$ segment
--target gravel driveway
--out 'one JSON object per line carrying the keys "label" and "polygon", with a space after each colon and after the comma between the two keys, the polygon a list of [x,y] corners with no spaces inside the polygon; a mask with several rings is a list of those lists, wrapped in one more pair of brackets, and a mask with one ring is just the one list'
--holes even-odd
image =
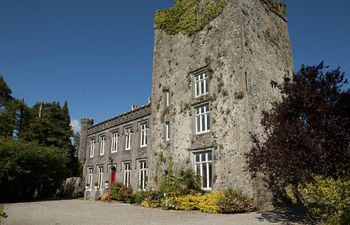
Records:
{"label": "gravel driveway", "polygon": [[8,215],[8,218],[2,220],[2,225],[268,225],[273,224],[277,225],[288,224],[298,224],[299,218],[285,213],[257,213],[230,215],[218,215],[202,213],[195,211],[190,212],[176,211],[166,211],[159,209],[148,209],[133,205],[118,203],[112,203],[98,202],[79,200],[62,200],[60,201],[51,201],[24,203],[5,204],[5,211]]}

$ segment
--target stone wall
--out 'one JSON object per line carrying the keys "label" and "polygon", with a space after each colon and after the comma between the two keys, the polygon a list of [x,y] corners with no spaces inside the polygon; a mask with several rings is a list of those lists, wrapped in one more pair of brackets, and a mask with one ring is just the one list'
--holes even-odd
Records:
{"label": "stone wall", "polygon": [[[147,105],[133,110],[90,127],[87,132],[85,152],[86,156],[86,160],[83,167],[85,182],[87,182],[88,176],[87,172],[89,167],[93,169],[93,182],[90,184],[93,189],[94,183],[98,181],[98,166],[103,166],[104,170],[104,175],[103,182],[107,181],[111,182],[111,165],[116,167],[116,182],[122,182],[123,180],[122,168],[123,162],[130,162],[131,166],[131,186],[136,190],[138,190],[138,166],[137,164],[139,160],[148,160],[148,151],[150,151],[149,143],[146,147],[140,147],[140,125],[145,123],[149,125],[150,109],[150,104]],[[125,150],[125,128],[131,128],[131,150]],[[118,147],[117,152],[113,153],[111,151],[112,133],[117,132],[118,136]],[[105,145],[105,151],[102,157],[99,153],[100,141],[100,136],[105,136],[106,140]],[[94,156],[90,158],[90,146],[91,148],[90,140],[96,140]],[[148,131],[148,142],[150,142],[150,135]]]}
{"label": "stone wall", "polygon": [[[286,20],[275,13],[269,11],[265,4],[259,0],[229,0],[222,14],[209,23],[204,29],[190,36],[181,34],[169,35],[160,29],[155,29],[155,39],[153,71],[151,131],[152,141],[150,159],[150,181],[153,188],[158,185],[159,177],[169,162],[174,163],[175,167],[193,167],[192,151],[203,149],[209,149],[213,151],[214,157],[214,165],[213,190],[231,187],[240,190],[253,197],[257,191],[249,174],[246,170],[246,160],[244,154],[251,148],[250,132],[261,132],[260,123],[261,111],[269,108],[271,100],[279,98],[279,94],[271,84],[280,83],[285,75],[291,74],[293,66]],[[195,135],[194,128],[194,107],[205,102],[209,102],[212,127],[210,132],[202,135]],[[194,77],[192,72],[205,67],[210,75],[209,94],[199,99],[194,99],[193,95]],[[171,125],[171,142],[166,142],[164,138],[164,121],[169,121]],[[171,92],[170,107],[165,107],[165,91]]]}

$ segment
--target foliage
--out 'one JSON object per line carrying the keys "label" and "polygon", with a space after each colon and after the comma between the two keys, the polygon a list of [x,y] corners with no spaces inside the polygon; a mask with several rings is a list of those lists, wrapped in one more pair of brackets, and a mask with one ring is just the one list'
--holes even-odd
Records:
{"label": "foliage", "polygon": [[66,176],[80,176],[79,168],[80,168],[79,162],[75,153],[77,149],[72,145],[71,138],[73,134],[70,124],[70,120],[68,106],[67,102],[61,107],[58,102],[48,103],[38,103],[32,107],[28,107],[23,100],[18,100],[11,96],[12,91],[5,82],[3,77],[0,75],[0,139],[11,138],[13,137],[30,142],[36,142],[43,146],[51,147],[52,146],[57,147],[69,152],[68,172]]}
{"label": "foliage", "polygon": [[53,195],[61,185],[65,177],[67,170],[66,165],[68,161],[68,153],[62,149],[53,147],[44,147],[34,143],[24,142],[11,139],[0,141],[0,201],[16,201],[29,200],[33,198],[45,198]]}
{"label": "foliage", "polygon": [[109,201],[107,202],[111,201],[112,197],[111,199],[111,195],[110,192],[108,192],[104,194],[101,198],[102,201]]}
{"label": "foliage", "polygon": [[231,190],[223,192],[213,192],[205,194],[197,193],[178,196],[164,195],[161,196],[155,200],[149,199],[144,200],[141,205],[145,207],[155,208],[160,207],[166,210],[182,210],[186,211],[199,210],[203,212],[210,213],[239,213],[255,211],[256,207],[249,198]]}
{"label": "foliage", "polygon": [[256,211],[256,205],[253,204],[252,199],[249,198],[238,192],[231,189],[229,189],[224,192],[224,197],[219,200],[218,204],[221,212],[226,214],[239,213],[249,212]]}
{"label": "foliage", "polygon": [[271,111],[263,112],[262,124],[266,137],[260,137],[253,135],[254,146],[247,155],[249,170],[255,175],[261,171],[267,178],[271,188],[277,193],[282,193],[284,188],[289,185],[297,186],[304,183],[313,181],[313,175],[320,175],[326,177],[350,177],[350,132],[350,90],[344,90],[347,82],[344,78],[344,74],[339,69],[327,71],[322,62],[319,66],[308,67],[302,66],[299,72],[295,74],[292,81],[288,79],[279,87],[282,94],[282,101],[273,103]]}
{"label": "foliage", "polygon": [[144,192],[144,199],[141,204],[142,206],[150,208],[156,208],[161,207],[161,202],[164,195],[163,193],[158,191],[150,190],[151,191]]}
{"label": "foliage", "polygon": [[128,187],[125,185],[121,183],[117,182],[118,183],[113,184],[110,194],[111,194],[111,199],[119,201],[130,201],[132,197],[133,191],[132,187]]}
{"label": "foliage", "polygon": [[176,0],[174,8],[157,11],[154,18],[156,28],[164,30],[166,33],[171,35],[181,33],[186,35],[190,35],[201,30],[211,21],[221,14],[227,4],[227,0],[211,0],[206,2],[205,5],[200,7],[200,0]]}
{"label": "foliage", "polygon": [[142,191],[137,192],[133,193],[133,194],[131,198],[131,202],[132,204],[136,204],[140,205],[145,199],[146,192]]}
{"label": "foliage", "polygon": [[266,4],[270,11],[273,12],[278,15],[284,18],[286,15],[286,3],[284,2],[279,2],[275,0],[261,0],[262,2]]}
{"label": "foliage", "polygon": [[180,169],[179,171],[175,172],[171,169],[169,169],[166,175],[164,175],[161,179],[160,191],[167,194],[168,195],[176,196],[189,194],[194,193],[201,192],[201,178],[197,175],[195,174],[193,170],[189,169]]}
{"label": "foliage", "polygon": [[312,213],[317,216],[321,218],[326,224],[333,225],[346,225],[350,224],[350,180],[345,180],[339,179],[335,180],[332,178],[324,178],[317,176],[314,183],[307,184],[303,191],[303,192],[312,199],[307,202],[311,203],[315,200],[316,204],[309,204],[309,208]]}
{"label": "foliage", "polygon": [[0,206],[0,224],[1,222],[1,218],[7,218],[7,215],[4,211],[4,207],[1,203]]}

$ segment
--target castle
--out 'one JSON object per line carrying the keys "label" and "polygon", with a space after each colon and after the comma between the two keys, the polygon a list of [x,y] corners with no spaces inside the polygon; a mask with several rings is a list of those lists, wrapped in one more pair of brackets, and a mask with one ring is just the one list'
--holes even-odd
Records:
{"label": "castle", "polygon": [[252,146],[250,133],[261,134],[262,130],[260,123],[262,111],[270,108],[272,101],[280,99],[280,94],[275,87],[287,76],[292,76],[293,63],[284,4],[269,0],[177,0],[173,9],[156,12],[155,18],[155,34],[151,102],[141,107],[133,106],[131,111],[94,125],[92,119],[81,119],[79,158],[83,164],[83,177],[90,186],[85,193],[87,198],[96,192],[92,187],[94,183],[98,184],[97,190],[101,193],[112,183],[116,181],[132,186],[134,190],[144,190],[158,187],[160,175],[161,177],[171,163],[176,168],[191,168],[202,177],[202,188],[207,191],[231,188],[241,190],[262,203],[268,199],[263,182],[258,179],[252,179],[246,168],[246,160],[244,155]]}

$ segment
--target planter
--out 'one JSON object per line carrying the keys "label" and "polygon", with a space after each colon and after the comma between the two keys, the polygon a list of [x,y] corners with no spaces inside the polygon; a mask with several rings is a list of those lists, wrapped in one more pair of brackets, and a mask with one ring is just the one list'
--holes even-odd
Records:
{"label": "planter", "polygon": [[108,189],[109,187],[109,183],[105,183],[105,188]]}

